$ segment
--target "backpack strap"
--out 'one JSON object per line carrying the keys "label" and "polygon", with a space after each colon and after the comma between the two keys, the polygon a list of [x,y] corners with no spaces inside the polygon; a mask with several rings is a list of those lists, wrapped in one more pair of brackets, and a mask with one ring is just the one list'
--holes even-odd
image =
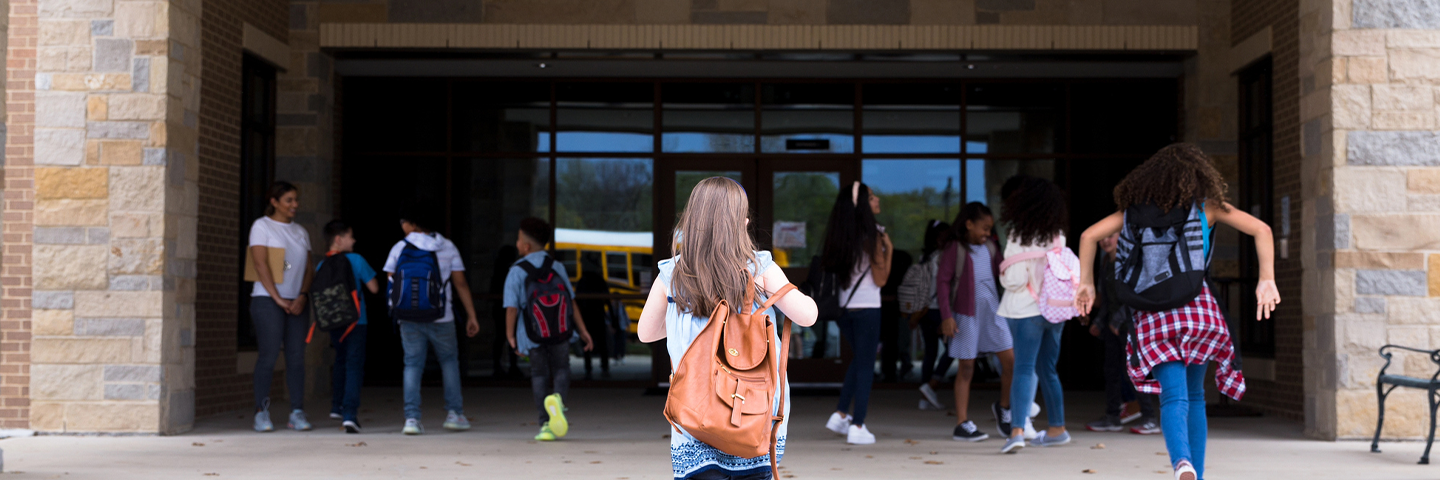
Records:
{"label": "backpack strap", "polygon": [[862,274],[854,279],[854,283],[844,304],[840,308],[848,308],[848,306],[857,292],[861,282],[865,276],[870,275],[872,271],[872,267],[868,265]]}
{"label": "backpack strap", "polygon": [[[770,434],[770,461],[772,472],[772,477],[779,478],[778,465],[778,427],[785,419],[784,415],[788,393],[788,376],[786,372],[788,368],[788,349],[790,338],[792,334],[792,321],[787,317],[783,322],[780,346],[777,353],[779,357],[777,361],[778,365],[777,378],[781,391],[779,405],[776,414],[772,416],[772,422]],[[787,284],[770,297],[761,307],[767,311],[777,300],[796,288],[794,284]]]}

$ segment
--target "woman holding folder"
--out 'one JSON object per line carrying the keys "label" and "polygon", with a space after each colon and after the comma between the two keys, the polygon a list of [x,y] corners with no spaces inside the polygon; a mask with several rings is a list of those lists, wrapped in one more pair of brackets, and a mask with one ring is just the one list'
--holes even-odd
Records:
{"label": "woman holding folder", "polygon": [[268,190],[266,216],[257,219],[250,228],[245,280],[254,282],[251,298],[250,312],[257,337],[258,353],[254,373],[255,431],[268,432],[274,428],[269,415],[269,395],[276,359],[282,347],[285,353],[285,373],[288,398],[292,410],[288,418],[288,427],[300,431],[312,429],[303,411],[305,334],[308,323],[306,304],[315,266],[310,255],[309,231],[293,221],[299,206],[297,188],[288,182],[277,181]]}

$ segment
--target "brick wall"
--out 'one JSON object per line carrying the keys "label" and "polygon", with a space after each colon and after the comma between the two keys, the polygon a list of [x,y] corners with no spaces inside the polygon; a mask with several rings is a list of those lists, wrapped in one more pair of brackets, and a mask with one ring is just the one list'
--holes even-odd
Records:
{"label": "brick wall", "polygon": [[206,1],[202,23],[203,78],[201,83],[199,180],[201,187],[198,235],[199,269],[196,311],[197,322],[196,345],[197,416],[249,407],[252,376],[237,373],[237,293],[240,261],[237,238],[249,227],[239,223],[240,130],[242,51],[242,24],[248,23],[282,42],[288,39],[289,2],[285,0],[250,0],[245,2],[225,1]]}
{"label": "brick wall", "polygon": [[[1232,44],[1237,44],[1267,27],[1272,28],[1273,123],[1274,225],[1278,240],[1282,197],[1290,197],[1291,224],[1298,226],[1304,206],[1302,199],[1299,113],[1302,81],[1299,72],[1299,0],[1237,0],[1231,2]],[[1297,420],[1304,417],[1303,313],[1302,278],[1301,246],[1298,238],[1291,238],[1290,259],[1276,258],[1276,281],[1283,301],[1272,318],[1275,330],[1275,381],[1251,380],[1244,404]]]}
{"label": "brick wall", "polygon": [[34,180],[33,128],[35,115],[34,98],[38,36],[38,0],[10,0],[6,56],[6,86],[5,91],[7,138],[5,145],[3,204],[3,265],[0,269],[0,344],[0,428],[29,428],[31,311],[31,255],[35,191]]}

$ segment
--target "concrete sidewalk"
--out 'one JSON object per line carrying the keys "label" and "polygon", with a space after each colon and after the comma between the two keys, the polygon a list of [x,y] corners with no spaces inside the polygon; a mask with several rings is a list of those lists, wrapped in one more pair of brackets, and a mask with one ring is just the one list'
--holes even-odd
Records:
{"label": "concrete sidewalk", "polygon": [[[473,389],[466,391],[467,412],[475,428],[461,433],[443,431],[439,389],[426,389],[426,436],[403,437],[398,389],[367,389],[361,417],[366,433],[346,436],[326,415],[329,404],[315,403],[307,410],[317,430],[304,433],[283,430],[267,434],[251,432],[249,415],[236,413],[202,420],[194,432],[172,437],[45,436],[2,440],[6,478],[67,479],[284,478],[328,479],[397,478],[509,478],[670,479],[667,428],[661,413],[664,397],[642,395],[636,390],[575,390],[570,401],[571,434],[560,442],[538,444],[531,439],[538,428],[528,389]],[[783,478],[812,479],[1018,479],[1172,479],[1161,436],[1083,432],[1083,424],[1099,414],[1099,393],[1081,392],[1067,396],[1068,416],[1075,442],[1049,449],[1027,448],[1017,455],[998,455],[1001,442],[995,439],[973,444],[950,440],[954,418],[940,412],[915,410],[917,394],[912,391],[875,391],[868,423],[879,439],[876,445],[854,448],[822,427],[836,400],[833,396],[797,396]],[[1387,443],[1382,454],[1370,454],[1365,442],[1323,442],[1303,439],[1298,422],[1269,418],[1213,419],[1206,465],[1208,479],[1440,479],[1440,465],[1416,466],[1424,443]],[[997,392],[978,392],[972,418],[993,435],[994,425],[985,409]],[[283,406],[273,411],[278,427],[284,427]]]}

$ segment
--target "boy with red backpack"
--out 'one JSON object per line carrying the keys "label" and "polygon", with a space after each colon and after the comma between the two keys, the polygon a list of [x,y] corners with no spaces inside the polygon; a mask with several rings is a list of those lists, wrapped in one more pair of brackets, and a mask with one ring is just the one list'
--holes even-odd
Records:
{"label": "boy with red backpack", "polygon": [[551,242],[553,230],[547,222],[532,217],[521,220],[516,246],[521,257],[510,269],[505,282],[503,304],[506,309],[506,331],[509,344],[520,354],[530,356],[532,388],[541,426],[535,440],[540,441],[553,441],[566,435],[568,428],[563,399],[567,394],[570,381],[569,344],[574,333],[578,332],[585,351],[591,351],[593,345],[580,312],[575,308],[574,291],[563,264],[555,261],[543,248]]}

